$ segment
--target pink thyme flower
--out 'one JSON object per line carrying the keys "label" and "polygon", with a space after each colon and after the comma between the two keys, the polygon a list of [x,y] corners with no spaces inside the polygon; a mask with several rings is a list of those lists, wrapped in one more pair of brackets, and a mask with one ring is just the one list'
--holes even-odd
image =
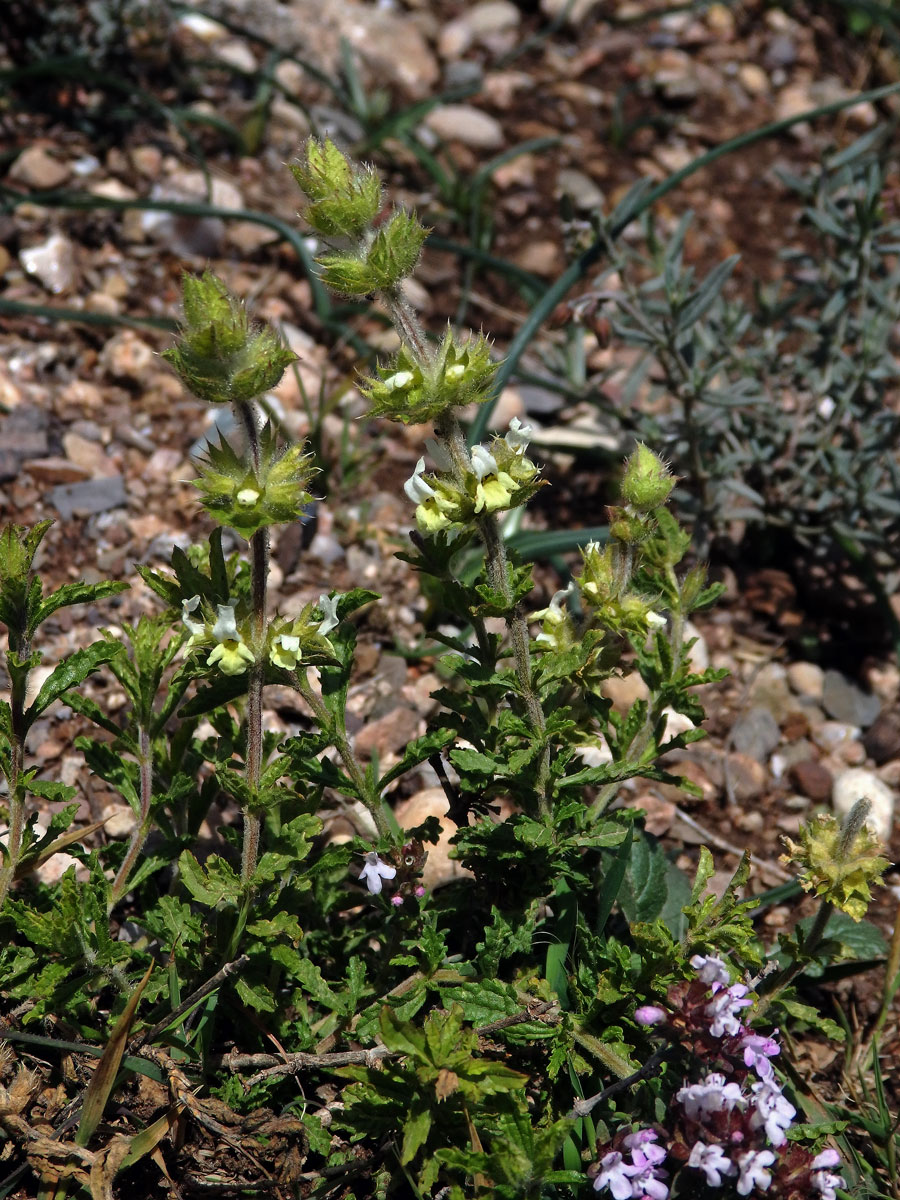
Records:
{"label": "pink thyme flower", "polygon": [[617,1151],[610,1151],[600,1161],[600,1170],[593,1183],[594,1190],[599,1191],[604,1188],[609,1188],[615,1200],[632,1200],[633,1192],[631,1177],[635,1172],[635,1168],[631,1165],[625,1163],[622,1154]]}
{"label": "pink thyme flower", "polygon": [[635,1009],[634,1018],[636,1023],[642,1026],[650,1026],[658,1024],[666,1020],[667,1014],[661,1007],[654,1005],[645,1005]]}
{"label": "pink thyme flower", "polygon": [[815,1157],[811,1166],[811,1184],[820,1194],[820,1200],[836,1200],[836,1187],[846,1188],[846,1182],[843,1176],[832,1172],[829,1168],[837,1166],[841,1163],[840,1155],[832,1148],[827,1148]]}
{"label": "pink thyme flower", "polygon": [[392,880],[396,874],[396,868],[383,862],[375,851],[364,854],[365,864],[359,876],[361,880],[365,880],[366,884],[370,893],[375,894],[381,893],[383,885],[383,879]]}
{"label": "pink thyme flower", "polygon": [[746,998],[750,988],[743,984],[736,984],[724,989],[721,984],[715,983],[712,985],[713,999],[703,1010],[710,1019],[710,1033],[715,1037],[738,1036],[743,1028],[737,1015],[740,1009],[752,1006],[753,1000]]}
{"label": "pink thyme flower", "polygon": [[716,1144],[708,1145],[699,1140],[692,1149],[686,1165],[701,1170],[705,1172],[707,1185],[711,1187],[721,1187],[723,1175],[732,1175],[737,1171],[734,1163],[725,1155],[721,1146]]}
{"label": "pink thyme flower", "polygon": [[702,1122],[706,1116],[719,1111],[731,1111],[734,1107],[745,1103],[739,1084],[735,1082],[726,1083],[724,1075],[717,1073],[709,1073],[702,1083],[687,1086],[680,1089],[675,1097],[682,1103],[686,1115],[689,1119]]}
{"label": "pink thyme flower", "polygon": [[748,1032],[741,1040],[740,1045],[743,1052],[743,1060],[745,1065],[755,1070],[761,1079],[770,1079],[773,1075],[773,1068],[769,1058],[780,1054],[780,1047],[773,1037],[766,1037]]}
{"label": "pink thyme flower", "polygon": [[775,1162],[775,1155],[771,1150],[748,1151],[738,1159],[739,1177],[737,1185],[737,1191],[740,1196],[747,1196],[755,1186],[764,1191],[769,1188],[772,1178],[771,1172],[767,1168]]}
{"label": "pink thyme flower", "polygon": [[783,1145],[787,1141],[785,1131],[789,1127],[797,1110],[783,1095],[780,1087],[774,1077],[755,1084],[751,1088],[755,1098],[755,1109],[750,1119],[751,1128],[764,1128],[769,1141],[775,1147]]}
{"label": "pink thyme flower", "polygon": [[727,985],[730,981],[730,976],[725,961],[714,955],[707,956],[695,955],[690,959],[690,964],[698,973],[700,981],[709,984]]}

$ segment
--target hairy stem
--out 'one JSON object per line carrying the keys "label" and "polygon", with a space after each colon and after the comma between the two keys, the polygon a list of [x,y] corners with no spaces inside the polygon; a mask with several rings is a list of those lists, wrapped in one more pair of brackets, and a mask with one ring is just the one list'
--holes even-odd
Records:
{"label": "hairy stem", "polygon": [[305,671],[291,672],[294,685],[310,706],[321,728],[327,732],[339,754],[347,773],[357,789],[359,795],[372,817],[381,836],[392,837],[392,831],[384,813],[381,798],[370,786],[365,773],[356,756],[344,729],[332,717],[324,703],[311,686]]}
{"label": "hairy stem", "polygon": [[791,963],[765,981],[761,989],[766,994],[760,995],[756,1008],[756,1017],[763,1017],[774,999],[803,971],[822,940],[826,927],[835,907],[832,901],[823,900],[820,905],[808,934],[804,942],[804,950],[807,961]]}
{"label": "hairy stem", "polygon": [[[528,722],[534,735],[542,745],[535,786],[541,813],[546,817],[550,812],[549,784],[550,766],[550,750],[546,738],[546,725],[543,710],[533,683],[528,624],[520,604],[515,604],[506,618],[515,664],[516,675]],[[508,576],[506,550],[495,516],[483,511],[475,520],[485,551],[488,580],[492,588],[499,592],[512,607],[513,595]],[[464,434],[457,418],[448,412],[436,423],[435,432],[450,456],[453,472],[460,484],[473,467]]]}
{"label": "hairy stem", "polygon": [[140,804],[141,806],[140,819],[132,835],[126,854],[111,886],[107,908],[110,913],[126,891],[129,878],[146,840],[151,823],[152,779],[152,753],[149,732],[142,726],[139,731]]}
{"label": "hairy stem", "polygon": [[[10,699],[10,771],[8,779],[8,794],[9,828],[3,864],[0,868],[0,908],[1,910],[14,880],[22,847],[26,816],[26,794],[23,785],[26,726],[25,717],[27,682],[27,672],[14,676]],[[16,631],[9,628],[9,650],[17,656],[21,663],[30,657],[31,647],[24,630]]]}
{"label": "hairy stem", "polygon": [[[267,584],[269,568],[269,536],[267,528],[261,528],[250,538],[252,631],[255,660],[248,673],[247,727],[246,732],[245,777],[251,797],[258,791],[261,773],[263,740],[262,733],[262,700],[265,668],[264,657],[267,620]],[[258,860],[261,826],[259,812],[247,807],[244,813],[244,829],[241,876],[243,885],[247,892]],[[257,414],[254,404],[236,404],[237,415],[245,431],[254,471],[260,472],[260,444]]]}

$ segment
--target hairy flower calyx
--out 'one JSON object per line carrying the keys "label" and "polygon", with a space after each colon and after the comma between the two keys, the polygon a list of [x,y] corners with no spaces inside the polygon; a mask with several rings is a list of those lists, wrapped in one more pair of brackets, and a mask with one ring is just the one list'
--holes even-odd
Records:
{"label": "hairy flower calyx", "polygon": [[417,361],[407,347],[403,346],[389,363],[376,369],[376,374],[362,379],[359,388],[371,404],[370,415],[397,420],[405,424],[417,424],[435,420],[452,409],[489,400],[497,364],[492,361],[489,342],[481,335],[459,342],[449,328],[428,364]]}
{"label": "hairy flower calyx", "polygon": [[788,851],[780,861],[802,867],[799,883],[806,891],[813,891],[857,921],[864,917],[871,899],[870,885],[880,882],[880,877],[890,863],[881,854],[882,844],[868,826],[853,820],[858,806],[854,806],[843,829],[832,814],[822,814],[800,827],[798,843],[787,837],[782,838]]}
{"label": "hairy flower calyx", "polygon": [[302,214],[312,228],[327,237],[342,236],[357,239],[375,219],[382,207],[382,188],[377,174],[372,167],[353,165],[328,138],[321,142],[311,139],[307,141],[300,161],[289,166],[298,185],[310,201]]}
{"label": "hairy flower calyx", "polygon": [[260,433],[259,466],[256,470],[225,439],[218,444],[208,443],[198,466],[200,472],[195,484],[202,495],[203,507],[221,524],[229,526],[247,539],[260,528],[274,524],[290,523],[301,518],[312,499],[308,489],[311,472],[311,456],[305,454],[301,444],[280,451],[273,429],[267,424]]}
{"label": "hairy flower calyx", "polygon": [[246,403],[277,385],[288,366],[297,356],[282,345],[276,332],[267,325],[251,325],[243,303],[230,295],[223,281],[207,270],[200,279],[185,275],[183,281],[184,322],[179,343],[162,353],[190,391],[202,400],[215,404]]}

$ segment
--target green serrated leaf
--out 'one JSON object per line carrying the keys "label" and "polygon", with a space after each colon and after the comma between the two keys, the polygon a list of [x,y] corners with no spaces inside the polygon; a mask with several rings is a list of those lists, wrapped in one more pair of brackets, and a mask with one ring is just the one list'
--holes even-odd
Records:
{"label": "green serrated leaf", "polygon": [[55,701],[65,694],[69,689],[77,686],[101,665],[109,662],[125,650],[121,645],[111,645],[106,642],[99,642],[80,650],[76,651],[57,665],[41,687],[37,696],[26,711],[25,718],[28,726]]}

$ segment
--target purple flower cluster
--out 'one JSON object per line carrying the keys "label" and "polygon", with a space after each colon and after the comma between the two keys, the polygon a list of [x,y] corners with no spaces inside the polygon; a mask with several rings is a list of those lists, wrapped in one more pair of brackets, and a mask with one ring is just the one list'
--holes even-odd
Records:
{"label": "purple flower cluster", "polygon": [[828,1148],[816,1156],[798,1143],[788,1143],[787,1132],[797,1111],[784,1095],[772,1061],[780,1052],[776,1029],[769,1037],[752,1031],[742,1023],[742,1013],[754,1005],[747,984],[733,983],[727,964],[715,955],[696,955],[691,961],[698,978],[670,989],[667,1008],[649,1004],[636,1009],[635,1022],[648,1028],[664,1024],[689,1051],[692,1059],[714,1065],[699,1082],[686,1082],[677,1093],[667,1150],[660,1144],[656,1130],[645,1130],[615,1138],[609,1152],[601,1159],[593,1185],[596,1190],[608,1189],[615,1200],[666,1200],[669,1191],[662,1163],[700,1173],[709,1188],[727,1187],[729,1193],[743,1197],[764,1191],[785,1200],[836,1200],[836,1188],[845,1186],[842,1176],[833,1170],[841,1164],[837,1151]]}
{"label": "purple flower cluster", "polygon": [[599,1163],[600,1169],[592,1184],[595,1190],[609,1189],[616,1200],[667,1200],[669,1189],[663,1181],[669,1174],[660,1168],[667,1155],[666,1150],[655,1144],[658,1136],[654,1130],[642,1130],[626,1136],[621,1144],[630,1152],[630,1162],[618,1149],[607,1153]]}

